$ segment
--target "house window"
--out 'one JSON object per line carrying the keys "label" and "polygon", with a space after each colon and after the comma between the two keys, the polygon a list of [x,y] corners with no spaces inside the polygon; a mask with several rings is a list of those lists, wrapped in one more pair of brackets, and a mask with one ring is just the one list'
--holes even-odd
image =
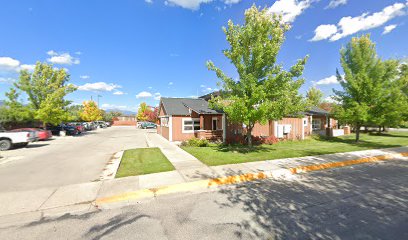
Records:
{"label": "house window", "polygon": [[313,119],[312,122],[312,129],[315,130],[320,130],[321,128],[321,119]]}
{"label": "house window", "polygon": [[305,126],[306,127],[308,123],[308,119],[307,118],[303,118],[303,126]]}
{"label": "house window", "polygon": [[183,118],[182,121],[182,132],[185,133],[191,133],[195,131],[196,130],[200,130],[200,119],[198,118]]}
{"label": "house window", "polygon": [[162,117],[160,122],[161,124],[161,126],[168,127],[169,117]]}
{"label": "house window", "polygon": [[218,118],[214,117],[213,119],[212,117],[212,130],[217,130],[218,122]]}

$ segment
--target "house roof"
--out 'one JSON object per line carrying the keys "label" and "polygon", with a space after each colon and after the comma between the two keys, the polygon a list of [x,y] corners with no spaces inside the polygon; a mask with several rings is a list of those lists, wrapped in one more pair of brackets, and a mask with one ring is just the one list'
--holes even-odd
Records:
{"label": "house roof", "polygon": [[189,115],[191,114],[189,110],[190,109],[199,114],[222,114],[222,112],[210,108],[208,102],[203,99],[199,98],[200,99],[186,98],[161,98],[161,102],[167,115]]}
{"label": "house roof", "polygon": [[306,111],[306,114],[315,115],[328,115],[331,114],[327,111],[323,109],[316,107],[312,107],[310,110]]}

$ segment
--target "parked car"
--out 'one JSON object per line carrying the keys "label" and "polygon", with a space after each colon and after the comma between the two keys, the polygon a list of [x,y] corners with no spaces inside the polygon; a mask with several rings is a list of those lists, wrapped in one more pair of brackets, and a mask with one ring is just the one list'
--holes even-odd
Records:
{"label": "parked car", "polygon": [[138,123],[137,121],[137,128],[142,128],[142,124],[147,123],[143,121],[139,121]]}
{"label": "parked car", "polygon": [[5,131],[7,132],[0,132],[0,151],[3,151],[8,150],[16,146],[19,146],[24,147],[28,145],[28,143],[32,142],[37,141],[37,139],[32,131],[13,132],[9,132]]}
{"label": "parked car", "polygon": [[85,130],[87,131],[91,131],[96,129],[96,126],[90,122],[83,122],[81,123]]}
{"label": "parked car", "polygon": [[78,132],[78,134],[80,134],[85,131],[85,130],[84,126],[80,123],[74,122],[70,123],[69,123],[66,125],[72,126],[76,128]]}
{"label": "parked car", "polygon": [[66,133],[66,135],[72,135],[70,136],[77,135],[78,133],[78,131],[76,127],[68,125],[66,125],[60,124],[62,125],[54,126],[49,127],[49,129],[52,133],[52,135],[56,135],[59,136],[61,131],[65,131]]}
{"label": "parked car", "polygon": [[95,121],[94,123],[96,124],[97,128],[107,128],[107,126],[105,122],[103,121]]}
{"label": "parked car", "polygon": [[153,129],[157,128],[157,125],[155,123],[149,122],[145,122],[141,124],[141,128],[146,129]]}
{"label": "parked car", "polygon": [[47,140],[52,137],[52,132],[50,130],[46,130],[38,128],[21,128],[17,129],[14,129],[10,131],[13,132],[17,132],[32,131],[38,139],[39,140]]}

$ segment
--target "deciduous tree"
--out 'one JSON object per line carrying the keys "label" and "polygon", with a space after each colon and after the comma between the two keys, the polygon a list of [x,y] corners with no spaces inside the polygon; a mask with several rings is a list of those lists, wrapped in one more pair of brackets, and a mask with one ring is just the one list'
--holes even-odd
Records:
{"label": "deciduous tree", "polygon": [[222,109],[227,115],[229,121],[246,125],[248,145],[252,146],[252,129],[257,122],[264,123],[270,120],[278,120],[289,114],[293,114],[305,109],[305,102],[298,90],[305,81],[301,77],[307,57],[301,59],[287,71],[277,62],[277,56],[285,39],[285,34],[291,27],[283,22],[281,16],[271,15],[267,9],[259,9],[254,5],[245,12],[245,21],[243,25],[236,25],[230,20],[227,27],[223,29],[230,47],[222,52],[235,67],[239,75],[238,79],[229,76],[209,60],[207,64],[208,68],[216,73],[217,77],[221,80],[219,84],[222,89],[221,96],[211,99],[211,105]]}
{"label": "deciduous tree", "polygon": [[62,121],[66,120],[69,116],[65,108],[70,104],[70,101],[64,100],[66,95],[76,90],[75,86],[71,84],[68,84],[69,76],[65,69],[55,69],[52,64],[37,62],[33,74],[23,69],[20,73],[20,76],[18,81],[14,83],[14,87],[24,92],[28,96],[29,106],[33,111],[35,118],[43,122],[44,128],[47,123],[54,124],[58,124]]}
{"label": "deciduous tree", "polygon": [[95,101],[90,100],[92,101],[84,101],[83,104],[83,111],[81,114],[81,118],[85,121],[95,121],[102,120],[102,111],[100,110],[95,102]]}
{"label": "deciduous tree", "polygon": [[318,107],[322,104],[323,100],[323,92],[319,89],[315,87],[311,87],[308,91],[307,90],[306,97],[310,106]]}

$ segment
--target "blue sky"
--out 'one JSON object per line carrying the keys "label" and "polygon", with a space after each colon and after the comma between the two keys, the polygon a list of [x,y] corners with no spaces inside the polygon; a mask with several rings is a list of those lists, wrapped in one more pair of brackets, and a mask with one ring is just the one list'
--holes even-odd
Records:
{"label": "blue sky", "polygon": [[338,88],[339,84],[332,77],[339,66],[339,49],[347,43],[351,37],[371,32],[372,39],[376,42],[379,55],[383,58],[406,58],[408,54],[408,28],[407,24],[408,0],[288,0],[268,1],[224,0],[108,0],[104,1],[88,0],[47,0],[21,1],[2,1],[0,8],[0,33],[0,99],[4,99],[12,81],[17,78],[19,69],[30,69],[36,61],[52,62],[57,67],[67,68],[71,76],[71,83],[79,86],[79,90],[67,97],[76,104],[101,94],[100,103],[103,108],[117,108],[135,111],[140,102],[145,101],[151,105],[157,105],[160,96],[173,97],[185,97],[202,95],[216,88],[217,79],[214,73],[207,70],[205,63],[210,59],[233,77],[237,77],[234,69],[223,55],[221,51],[229,46],[221,29],[230,18],[236,23],[242,23],[244,11],[254,3],[260,6],[270,8],[271,13],[282,13],[285,21],[292,24],[292,28],[287,34],[287,38],[281,50],[278,61],[287,68],[297,60],[309,53],[310,57],[304,73],[307,82],[301,89],[302,93],[314,85],[322,90],[327,98],[332,92],[332,88]]}

